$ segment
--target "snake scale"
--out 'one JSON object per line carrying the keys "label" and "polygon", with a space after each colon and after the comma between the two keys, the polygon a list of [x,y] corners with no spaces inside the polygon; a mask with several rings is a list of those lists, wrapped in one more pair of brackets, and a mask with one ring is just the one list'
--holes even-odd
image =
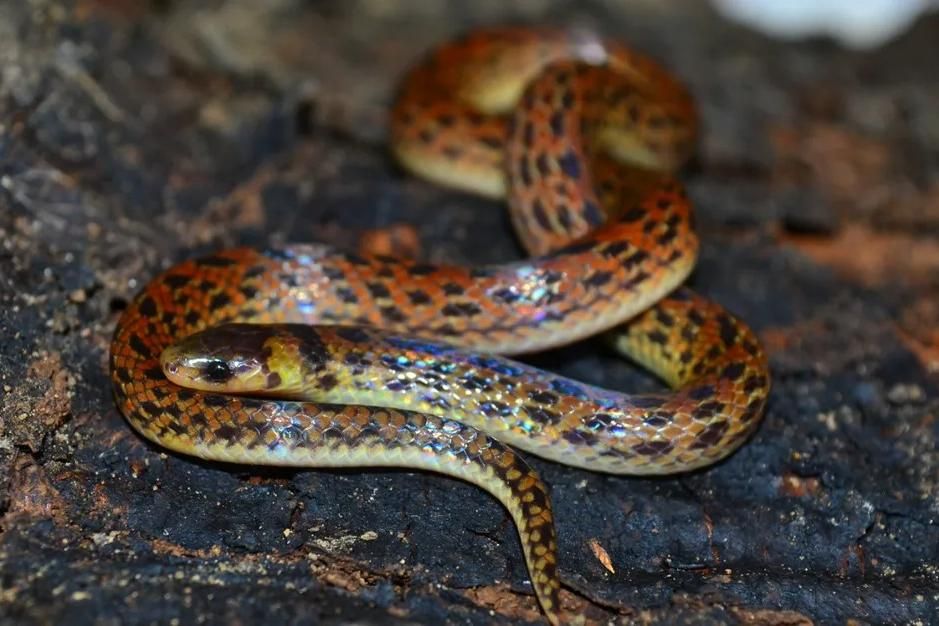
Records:
{"label": "snake scale", "polygon": [[[622,45],[582,33],[548,29],[506,28],[477,31],[435,50],[404,79],[391,119],[391,148],[404,167],[432,181],[496,198],[507,197],[515,229],[531,258],[503,265],[465,267],[346,253],[324,245],[293,245],[274,250],[231,249],[176,265],[152,280],[122,313],[111,347],[110,362],[114,393],[120,410],[139,434],[167,448],[214,461],[307,467],[408,467],[456,476],[489,491],[506,507],[515,522],[536,595],[548,621],[561,624],[555,531],[548,492],[539,477],[509,445],[567,465],[618,474],[666,474],[699,468],[731,454],[758,425],[770,385],[767,360],[753,331],[718,305],[680,286],[694,265],[698,251],[687,195],[671,173],[687,158],[696,137],[696,110],[686,90],[657,64]],[[664,379],[673,391],[634,396],[590,386],[498,356],[546,349],[606,331],[612,346]]]}

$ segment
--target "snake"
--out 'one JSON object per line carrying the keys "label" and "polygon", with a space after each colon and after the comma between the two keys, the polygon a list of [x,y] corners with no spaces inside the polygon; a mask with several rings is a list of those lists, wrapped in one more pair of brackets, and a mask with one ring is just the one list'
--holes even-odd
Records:
{"label": "snake", "polygon": [[[557,536],[547,487],[518,450],[574,467],[611,474],[650,475],[686,472],[714,463],[737,449],[759,425],[771,384],[767,358],[754,331],[723,307],[683,286],[697,259],[698,248],[689,196],[674,174],[692,153],[698,131],[697,111],[688,90],[661,65],[626,45],[571,28],[497,27],[478,30],[433,49],[402,79],[390,117],[390,149],[404,169],[435,183],[506,201],[526,258],[501,264],[467,266],[344,251],[326,244],[300,243],[270,249],[232,248],[181,262],[151,279],[121,313],[110,348],[110,374],[117,407],[140,435],[164,448],[209,460],[306,468],[403,467],[454,476],[488,491],[504,505],[516,526],[535,596],[549,624],[564,624],[557,559]],[[529,366],[510,357],[568,344],[593,335],[663,380],[670,389],[635,395],[593,386]]]}

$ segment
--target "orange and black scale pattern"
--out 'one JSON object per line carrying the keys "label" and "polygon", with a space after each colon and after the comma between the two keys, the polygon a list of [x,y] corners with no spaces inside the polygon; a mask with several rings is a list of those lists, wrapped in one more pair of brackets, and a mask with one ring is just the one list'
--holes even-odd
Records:
{"label": "orange and black scale pattern", "polygon": [[[554,528],[546,486],[506,443],[565,464],[613,473],[662,474],[698,468],[732,453],[757,426],[770,386],[768,363],[752,330],[719,306],[679,286],[693,267],[698,250],[687,196],[669,172],[686,157],[696,132],[695,110],[685,90],[656,64],[623,47],[583,34],[523,29],[483,31],[441,48],[406,78],[392,116],[392,149],[406,167],[432,180],[493,196],[507,196],[521,240],[534,257],[511,264],[471,268],[341,252],[324,245],[296,245],[274,250],[231,249],[174,266],[151,281],[122,314],[111,348],[111,374],[118,407],[137,431],[165,447],[211,460],[307,467],[410,467],[460,477],[494,494],[509,510],[518,528],[536,595],[549,622],[561,623]],[[668,393],[629,395],[593,387],[492,355],[522,353],[564,344],[602,331],[621,352],[650,369],[674,388]]]}
{"label": "orange and black scale pattern", "polygon": [[[446,344],[363,327],[290,324],[223,324],[191,335],[162,352],[161,365],[170,380],[193,390],[341,404],[363,404],[446,416],[497,436],[503,442],[564,464],[617,474],[665,474],[705,466],[727,455],[749,435],[761,414],[763,398],[759,391],[766,387],[758,343],[729,316],[708,315],[708,302],[683,289],[672,298],[686,297],[682,316],[658,310],[648,319],[639,319],[613,341],[627,341],[626,349],[660,375],[669,378],[678,391],[665,394],[627,394],[583,384],[503,357],[469,351]],[[685,349],[673,354],[666,349],[680,343]]]}

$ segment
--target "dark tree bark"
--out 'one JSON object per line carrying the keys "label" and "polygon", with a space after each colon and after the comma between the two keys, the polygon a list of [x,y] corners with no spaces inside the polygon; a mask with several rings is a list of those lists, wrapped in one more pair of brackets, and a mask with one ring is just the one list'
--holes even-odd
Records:
{"label": "dark tree bark", "polygon": [[[770,351],[775,383],[767,415],[756,437],[729,460],[705,471],[657,480],[610,477],[530,459],[553,490],[567,608],[594,620],[633,619],[655,624],[931,623],[939,613],[938,419],[939,321],[939,80],[939,18],[925,18],[901,39],[874,52],[848,52],[827,41],[779,43],[728,24],[694,1],[669,3],[479,2],[462,4],[385,2],[163,2],[43,0],[0,4],[0,499],[0,619],[6,623],[343,623],[514,623],[539,620],[513,527],[497,502],[473,487],[433,475],[404,472],[293,472],[210,464],[163,452],[134,435],[113,404],[106,363],[109,338],[124,305],[151,276],[171,263],[223,246],[323,239],[353,247],[364,230],[406,221],[417,225],[426,258],[464,262],[509,260],[521,256],[502,206],[414,181],[395,167],[384,147],[384,112],[399,74],[429,46],[475,24],[511,21],[588,25],[647,50],[688,81],[700,102],[705,127],[698,159],[685,175],[697,208],[704,251],[692,284],[754,325]],[[590,341],[528,360],[585,381],[623,389],[655,389],[659,384]]]}

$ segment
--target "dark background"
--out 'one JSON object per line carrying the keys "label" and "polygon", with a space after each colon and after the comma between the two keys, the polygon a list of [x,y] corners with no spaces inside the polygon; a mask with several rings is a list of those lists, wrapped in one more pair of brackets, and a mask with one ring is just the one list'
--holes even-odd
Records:
{"label": "dark background", "polygon": [[[4,623],[213,623],[506,624],[539,619],[513,527],[498,503],[474,487],[433,475],[407,472],[291,472],[209,464],[163,452],[132,433],[112,403],[106,363],[109,338],[124,305],[156,271],[190,256],[228,245],[324,240],[354,247],[365,230],[402,222],[415,223],[425,257],[467,263],[520,257],[503,206],[430,186],[401,174],[384,150],[385,112],[397,77],[427,47],[475,25],[503,22],[579,24],[628,41],[660,59],[688,82],[700,103],[705,125],[699,154],[685,175],[698,211],[704,253],[691,283],[754,325],[770,352],[775,384],[766,418],[755,438],[728,461],[702,472],[656,480],[604,476],[531,459],[553,491],[566,607],[594,623],[697,624],[929,624],[939,614],[939,452],[939,72],[939,16],[925,17],[899,39],[873,51],[847,51],[827,40],[780,43],[725,21],[700,2],[403,2],[394,0],[173,2],[9,0],[0,3],[0,587],[0,617]],[[658,384],[591,341],[529,360],[591,383],[626,389],[652,389]]]}

